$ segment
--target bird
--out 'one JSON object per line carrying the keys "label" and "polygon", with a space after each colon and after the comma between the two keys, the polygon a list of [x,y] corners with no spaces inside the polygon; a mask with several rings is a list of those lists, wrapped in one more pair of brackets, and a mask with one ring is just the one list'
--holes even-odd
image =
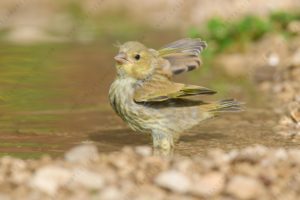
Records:
{"label": "bird", "polygon": [[[198,98],[204,95],[214,95],[216,91],[200,86],[181,83],[177,83],[172,80],[175,75],[194,70],[201,66],[200,54],[207,46],[206,42],[198,38],[184,38],[164,46],[158,50],[148,48],[140,42],[134,41],[127,42],[119,46],[119,52],[114,58],[116,62],[116,78],[112,83],[109,90],[109,101],[114,111],[135,131],[146,133],[151,135],[154,149],[159,149],[168,152],[174,149],[174,145],[179,139],[181,134],[207,119],[213,118],[222,112],[234,112],[242,110],[241,103],[233,99],[227,99],[219,101],[206,102]],[[198,97],[196,99],[191,97]]]}

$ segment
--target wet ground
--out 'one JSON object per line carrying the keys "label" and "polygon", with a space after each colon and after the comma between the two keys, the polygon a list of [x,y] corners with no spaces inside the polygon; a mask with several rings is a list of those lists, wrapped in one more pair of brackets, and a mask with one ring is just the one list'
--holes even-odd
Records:
{"label": "wet ground", "polygon": [[[110,84],[114,79],[113,55],[117,52],[116,48],[103,49],[108,43],[101,43],[90,45],[65,45],[59,44],[24,46],[5,45],[0,51],[0,63],[1,67],[0,80],[0,104],[1,108],[0,117],[0,155],[11,155],[24,158],[33,157],[39,157],[44,154],[49,154],[54,156],[63,154],[67,149],[78,144],[90,141],[97,143],[100,152],[108,152],[120,150],[124,146],[151,145],[150,137],[132,131],[114,114],[107,100],[107,95]],[[219,148],[227,150],[244,147],[256,144],[260,144],[270,147],[293,147],[298,145],[272,132],[278,120],[267,100],[255,89],[255,85],[250,83],[245,76],[234,81],[225,77],[217,70],[205,68],[205,73],[198,72],[180,77],[180,81],[192,82],[215,89],[221,93],[215,99],[234,97],[246,103],[247,110],[242,113],[227,114],[214,120],[205,122],[187,133],[183,134],[175,152],[184,155],[191,155],[200,154],[211,148]]]}

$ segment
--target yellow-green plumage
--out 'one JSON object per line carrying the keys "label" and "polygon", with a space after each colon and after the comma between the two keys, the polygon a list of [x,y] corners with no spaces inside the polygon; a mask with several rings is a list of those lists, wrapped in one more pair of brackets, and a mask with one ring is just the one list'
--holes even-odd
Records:
{"label": "yellow-green plumage", "polygon": [[118,115],[133,129],[142,132],[151,133],[154,146],[163,149],[170,149],[173,145],[179,134],[191,128],[206,119],[213,117],[217,112],[228,111],[236,111],[240,110],[240,104],[232,100],[226,100],[217,102],[207,103],[200,100],[194,100],[188,99],[189,96],[202,95],[211,95],[215,93],[214,91],[204,87],[184,84],[172,82],[171,78],[173,75],[198,68],[200,65],[199,53],[208,45],[199,39],[183,39],[172,43],[157,51],[146,47],[140,43],[136,42],[128,42],[121,46],[119,53],[115,58],[117,61],[117,78],[112,84],[109,93],[110,103]]}

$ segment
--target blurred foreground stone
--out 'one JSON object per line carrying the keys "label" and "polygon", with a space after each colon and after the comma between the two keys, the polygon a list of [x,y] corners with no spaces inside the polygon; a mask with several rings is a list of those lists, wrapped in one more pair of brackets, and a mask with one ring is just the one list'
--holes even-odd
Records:
{"label": "blurred foreground stone", "polygon": [[[53,159],[49,157],[45,157],[38,160],[22,160],[10,157],[1,157],[0,162],[0,199],[26,199],[30,200],[41,199],[97,199],[109,200],[132,199],[213,199],[274,199],[275,195],[279,199],[300,199],[300,149],[271,149],[261,146],[249,147],[245,149],[226,152],[219,150],[213,150],[203,157],[184,157],[180,156],[164,157],[152,156],[150,147],[139,147],[135,149],[126,147],[122,151],[107,154],[103,154],[95,152],[96,147],[90,144],[76,147],[67,152],[65,158]],[[82,162],[87,157],[88,162]],[[94,152],[87,156],[87,152]]]}

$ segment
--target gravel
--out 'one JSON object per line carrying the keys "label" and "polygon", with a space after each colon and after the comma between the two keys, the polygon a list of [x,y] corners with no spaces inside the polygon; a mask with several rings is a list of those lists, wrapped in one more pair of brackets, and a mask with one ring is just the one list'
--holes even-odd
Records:
{"label": "gravel", "polygon": [[[262,80],[261,85],[260,83],[261,88],[271,94],[272,101],[275,102],[275,111],[279,114],[280,118],[278,122],[278,126],[276,128],[276,132],[294,141],[299,142],[300,140],[300,47],[300,37],[297,37],[290,41],[286,40],[281,44],[279,49],[276,48],[272,50],[273,53],[278,55],[279,61],[278,66],[274,67],[270,66],[265,68],[273,68],[272,78],[268,80]],[[266,40],[271,43],[276,43],[277,37],[270,37]]]}
{"label": "gravel", "polygon": [[230,199],[275,199],[300,199],[300,149],[270,149],[263,146],[255,146],[240,150],[234,150],[227,152],[220,150],[209,151],[207,155],[200,157],[185,157],[177,155],[170,157],[160,157],[152,154],[151,148],[147,147],[130,148],[126,147],[121,151],[107,154],[95,152],[94,157],[89,157],[89,162],[75,162],[67,157],[75,157],[80,161],[86,158],[86,154],[77,154],[83,149],[97,149],[92,144],[75,147],[67,152],[65,157],[57,158],[44,157],[37,160],[25,160],[9,157],[1,157],[0,162],[0,199],[102,199],[106,200],[125,199]]}
{"label": "gravel", "polygon": [[[251,43],[247,49],[242,53],[237,52],[229,54],[223,54],[216,59],[218,65],[222,67],[229,75],[235,77],[251,75],[252,78],[263,92],[269,99],[271,110],[274,114],[279,116],[278,124],[275,128],[275,132],[284,136],[294,142],[300,142],[300,31],[296,34],[299,35],[292,38],[288,39],[277,33],[270,33],[258,41]],[[292,21],[290,26],[294,26]]]}

